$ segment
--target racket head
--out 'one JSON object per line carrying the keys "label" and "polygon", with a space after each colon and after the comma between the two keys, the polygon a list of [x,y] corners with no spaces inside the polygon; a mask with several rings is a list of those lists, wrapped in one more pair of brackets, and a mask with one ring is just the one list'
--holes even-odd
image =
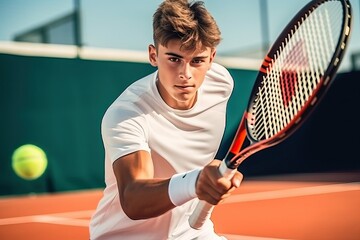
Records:
{"label": "racket head", "polygon": [[251,93],[246,112],[245,125],[248,139],[255,145],[251,149],[260,148],[256,145],[271,146],[283,140],[297,129],[303,121],[311,112],[330,86],[343,58],[349,40],[352,20],[351,6],[349,0],[313,0],[300,10],[284,29],[270,49],[262,64]]}
{"label": "racket head", "polygon": [[[242,161],[255,152],[280,142],[296,130],[317,104],[328,88],[337,71],[344,54],[350,34],[351,24],[351,7],[348,0],[314,0],[301,9],[279,36],[265,58],[254,85],[247,108],[231,146],[220,167],[220,172],[223,176],[227,171],[232,173]],[[198,230],[209,217],[213,207],[209,203],[201,202],[196,208],[189,220],[190,226]],[[243,148],[245,137],[252,142]],[[327,39],[331,39],[332,43],[330,47],[326,43]],[[322,31],[323,26],[331,30]],[[334,23],[331,18],[340,20]],[[314,31],[315,27],[320,33]],[[316,22],[314,27],[312,22]]]}

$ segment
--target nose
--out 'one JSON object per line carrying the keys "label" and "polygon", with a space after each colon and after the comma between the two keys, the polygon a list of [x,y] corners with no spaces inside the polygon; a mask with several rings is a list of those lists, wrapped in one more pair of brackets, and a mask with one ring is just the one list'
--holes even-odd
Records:
{"label": "nose", "polygon": [[190,64],[185,63],[182,69],[182,70],[179,75],[180,77],[180,79],[187,80],[191,79],[192,77],[190,66]]}

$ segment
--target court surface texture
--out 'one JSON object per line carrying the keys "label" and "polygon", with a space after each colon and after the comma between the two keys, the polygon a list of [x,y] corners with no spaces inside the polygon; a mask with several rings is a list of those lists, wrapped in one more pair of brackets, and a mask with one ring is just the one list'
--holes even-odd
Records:
{"label": "court surface texture", "polygon": [[[240,188],[226,201],[215,208],[212,216],[216,232],[226,237],[230,240],[288,239],[319,240],[360,240],[360,172],[348,172],[346,173],[324,173],[283,175],[245,178]],[[0,239],[6,240],[29,239],[44,240],[89,239],[88,227],[90,218],[102,194],[101,188],[92,190],[66,192],[47,194],[33,194],[17,196],[4,196],[0,198]]]}

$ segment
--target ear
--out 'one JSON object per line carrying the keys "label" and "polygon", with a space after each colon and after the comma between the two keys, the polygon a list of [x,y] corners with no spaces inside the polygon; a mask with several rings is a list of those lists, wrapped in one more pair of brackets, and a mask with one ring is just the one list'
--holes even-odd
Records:
{"label": "ear", "polygon": [[154,67],[157,67],[157,52],[155,46],[152,44],[151,43],[148,47],[148,52],[150,64]]}
{"label": "ear", "polygon": [[212,49],[210,57],[210,63],[212,63],[213,62],[216,55],[216,49],[214,49],[216,48]]}

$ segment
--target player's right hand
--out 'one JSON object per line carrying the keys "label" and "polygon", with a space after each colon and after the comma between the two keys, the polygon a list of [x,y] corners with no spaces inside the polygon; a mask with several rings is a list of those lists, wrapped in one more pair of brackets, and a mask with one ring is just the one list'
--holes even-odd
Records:
{"label": "player's right hand", "polygon": [[203,169],[199,174],[196,184],[196,193],[199,199],[207,202],[213,205],[216,205],[220,203],[230,196],[233,191],[240,186],[241,182],[242,182],[243,176],[240,172],[236,171],[232,179],[229,180],[222,176],[218,169],[221,162],[221,160],[217,160],[215,159],[203,168]]}

